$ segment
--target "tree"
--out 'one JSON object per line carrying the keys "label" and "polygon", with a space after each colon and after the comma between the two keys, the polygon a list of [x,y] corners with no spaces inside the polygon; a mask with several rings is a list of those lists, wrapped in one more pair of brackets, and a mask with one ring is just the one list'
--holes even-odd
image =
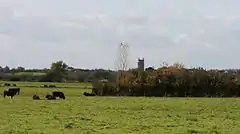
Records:
{"label": "tree", "polygon": [[176,62],[171,66],[178,69],[183,69],[184,68],[184,64],[180,62]]}
{"label": "tree", "polygon": [[62,61],[56,61],[58,62],[53,62],[51,65],[50,69],[46,76],[46,78],[49,82],[49,80],[54,81],[60,82],[64,80],[67,76],[67,71],[68,65]]}
{"label": "tree", "polygon": [[155,70],[154,67],[149,67],[144,70],[146,71],[154,71]]}
{"label": "tree", "polygon": [[25,68],[20,66],[19,65],[16,69],[17,72],[24,72],[25,70]]}
{"label": "tree", "polygon": [[5,73],[9,73],[10,72],[10,68],[7,66],[6,65],[3,69],[4,74]]}

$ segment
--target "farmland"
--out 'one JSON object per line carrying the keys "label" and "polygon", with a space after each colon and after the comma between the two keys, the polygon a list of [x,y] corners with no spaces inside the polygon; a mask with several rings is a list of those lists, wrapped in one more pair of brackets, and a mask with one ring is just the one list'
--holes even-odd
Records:
{"label": "farmland", "polygon": [[[91,85],[83,83],[59,83],[15,82],[21,89],[20,96],[15,96],[12,101],[8,96],[5,100],[1,95],[0,102],[1,109],[0,114],[1,118],[0,123],[0,132],[5,134],[12,133],[20,134],[21,133],[34,133],[38,134],[42,133],[46,134],[55,133],[76,134],[81,133],[155,133],[172,133],[176,134],[197,133],[224,133],[222,134],[229,133],[235,134],[240,132],[240,99],[236,98],[182,98],[128,97],[86,97],[81,95],[85,91],[90,91]],[[32,95],[37,94],[43,99],[46,94],[55,89],[65,92],[66,100],[32,100]],[[44,84],[53,84],[57,86],[57,88],[44,88],[39,86]],[[1,87],[2,92],[7,87]]]}

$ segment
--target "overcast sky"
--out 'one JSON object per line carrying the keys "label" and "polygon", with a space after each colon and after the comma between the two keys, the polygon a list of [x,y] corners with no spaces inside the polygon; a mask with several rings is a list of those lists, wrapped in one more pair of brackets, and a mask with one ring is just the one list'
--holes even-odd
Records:
{"label": "overcast sky", "polygon": [[136,67],[136,62],[138,57],[145,57],[146,66],[153,66],[158,67],[164,61],[170,63],[182,61],[187,67],[198,66],[202,66],[208,68],[240,68],[240,13],[240,0],[133,0],[0,0],[0,65],[3,66],[7,65],[11,67],[22,66],[29,68],[42,68],[49,67],[52,61],[62,60],[71,66],[82,68],[113,68],[117,55],[117,49],[119,44],[123,40],[130,45],[129,59],[131,67]]}

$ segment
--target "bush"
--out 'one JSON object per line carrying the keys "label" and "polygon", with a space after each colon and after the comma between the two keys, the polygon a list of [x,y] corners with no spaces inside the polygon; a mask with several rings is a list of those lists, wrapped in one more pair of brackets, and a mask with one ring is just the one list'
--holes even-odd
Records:
{"label": "bush", "polygon": [[119,82],[118,88],[110,85],[105,85],[101,92],[104,93],[101,95],[113,95],[118,96],[116,95],[125,96],[123,95],[132,96],[161,96],[184,97],[233,97],[240,96],[240,72],[229,72],[218,70],[207,70],[200,68],[186,69],[182,67],[175,67],[171,66],[169,67],[164,67],[154,70],[142,72],[130,71],[119,78]]}

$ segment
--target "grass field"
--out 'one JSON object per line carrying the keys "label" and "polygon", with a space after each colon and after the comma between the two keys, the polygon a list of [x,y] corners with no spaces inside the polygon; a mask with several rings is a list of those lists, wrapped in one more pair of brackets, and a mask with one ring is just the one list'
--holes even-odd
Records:
{"label": "grass field", "polygon": [[8,83],[13,84],[13,83],[17,85],[19,87],[39,87],[45,85],[56,85],[57,88],[77,88],[82,89],[87,88],[91,88],[91,84],[87,83],[60,83],[44,82],[18,82],[12,81],[10,82],[6,81],[8,82],[4,81],[0,81],[0,84]]}
{"label": "grass field", "polygon": [[[89,89],[79,88],[59,88],[59,90],[64,92],[66,96],[66,100],[32,100],[32,95],[37,93],[42,98],[48,93],[57,88],[38,88],[24,87],[24,85],[34,84],[37,85],[42,85],[42,83],[17,83],[18,85],[22,85],[20,95],[13,98],[13,100],[7,97],[5,100],[1,95],[0,102],[0,133],[7,134],[11,133],[20,134],[24,134],[28,133],[33,134],[55,134],[62,133],[67,134],[94,133],[98,134],[115,133],[123,134],[128,133],[144,134],[148,133],[165,134],[236,134],[240,133],[240,99],[234,98],[227,98],[223,99],[217,98],[161,98],[129,97],[86,97],[81,95],[85,91],[90,91]],[[74,87],[78,87],[91,86],[87,84],[68,84]],[[6,87],[1,87],[2,92]]]}

